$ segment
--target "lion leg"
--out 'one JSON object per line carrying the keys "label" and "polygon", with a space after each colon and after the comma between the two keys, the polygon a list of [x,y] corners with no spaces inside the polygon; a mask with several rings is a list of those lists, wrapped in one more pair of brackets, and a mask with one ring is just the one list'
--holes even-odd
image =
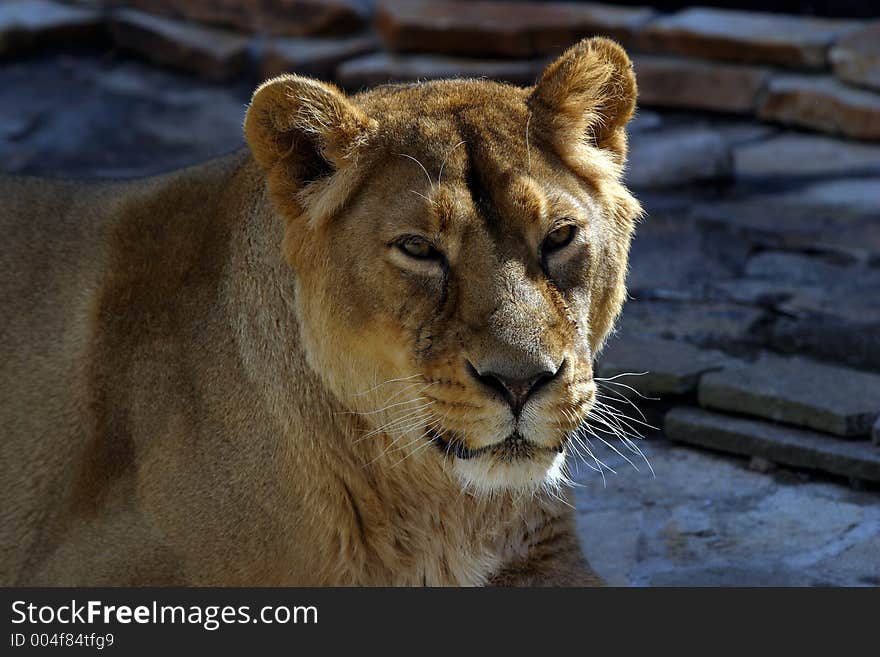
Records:
{"label": "lion leg", "polygon": [[553,534],[532,545],[525,557],[509,564],[489,581],[492,586],[513,587],[534,586],[581,587],[604,586],[604,581],[592,570],[582,552],[577,537],[571,529],[566,528],[558,533]]}
{"label": "lion leg", "polygon": [[20,585],[85,586],[144,586],[148,585],[163,586],[184,584],[178,561],[140,514],[134,511],[120,511],[113,514],[78,520],[61,536],[56,548],[44,559],[24,573],[20,579]]}

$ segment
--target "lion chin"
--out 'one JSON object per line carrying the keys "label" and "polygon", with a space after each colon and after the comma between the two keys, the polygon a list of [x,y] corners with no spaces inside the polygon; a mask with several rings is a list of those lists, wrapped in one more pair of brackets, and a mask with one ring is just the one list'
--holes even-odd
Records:
{"label": "lion chin", "polygon": [[529,458],[525,458],[509,460],[488,455],[483,455],[470,459],[456,458],[453,463],[453,469],[465,489],[481,494],[490,494],[497,491],[508,491],[529,493],[544,489],[558,490],[567,480],[564,471],[566,457],[564,453],[542,451]]}
{"label": "lion chin", "polygon": [[487,494],[498,491],[535,492],[543,488],[558,490],[567,480],[565,473],[566,454],[564,444],[552,447],[539,445],[515,431],[504,438],[493,443],[477,448],[469,448],[461,438],[447,436],[441,431],[430,431],[429,437],[440,452],[451,462],[453,470],[464,489],[479,494]]}

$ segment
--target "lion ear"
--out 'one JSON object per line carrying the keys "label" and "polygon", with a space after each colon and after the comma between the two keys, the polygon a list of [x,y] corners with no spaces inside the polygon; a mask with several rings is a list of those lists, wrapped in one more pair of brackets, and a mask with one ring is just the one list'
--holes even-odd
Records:
{"label": "lion ear", "polygon": [[634,114],[637,88],[631,61],[622,47],[607,38],[596,37],[583,40],[570,48],[546,69],[530,95],[529,104],[534,114],[543,117],[548,130],[558,149],[565,151],[584,141],[612,153],[620,163],[626,158],[626,138],[625,127]]}
{"label": "lion ear", "polygon": [[270,184],[298,188],[304,184],[323,178],[347,165],[376,128],[376,121],[366,115],[339,90],[333,85],[294,75],[284,75],[265,82],[255,92],[245,118],[244,131],[247,142],[256,160],[269,176]]}

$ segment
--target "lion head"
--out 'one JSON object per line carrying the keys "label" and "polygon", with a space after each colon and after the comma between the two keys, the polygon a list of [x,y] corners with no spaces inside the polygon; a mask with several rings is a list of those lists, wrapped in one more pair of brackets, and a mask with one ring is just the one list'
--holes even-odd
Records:
{"label": "lion head", "polygon": [[596,399],[592,363],[622,306],[629,242],[640,207],[620,181],[626,154],[625,126],[634,113],[636,86],[630,60],[617,44],[601,37],[581,41],[548,67],[534,87],[523,89],[483,80],[451,80],[381,87],[349,98],[332,85],[297,76],[283,76],[266,82],[255,93],[245,123],[247,142],[266,175],[272,206],[286,223],[283,251],[294,275],[300,335],[309,364],[341,403],[365,421],[369,436],[380,437],[401,456],[421,450],[468,485],[484,490],[528,488],[559,479],[567,444]]}

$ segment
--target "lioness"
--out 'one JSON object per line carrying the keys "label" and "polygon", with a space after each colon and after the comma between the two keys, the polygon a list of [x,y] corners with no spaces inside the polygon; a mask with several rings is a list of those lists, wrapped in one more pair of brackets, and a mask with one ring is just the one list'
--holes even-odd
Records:
{"label": "lioness", "polygon": [[0,584],[11,585],[587,585],[601,583],[581,555],[564,487],[566,450],[597,394],[590,364],[622,307],[629,241],[640,206],[620,182],[626,151],[625,126],[635,110],[636,83],[625,51],[609,40],[595,37],[573,46],[548,68],[534,87],[523,89],[476,79],[382,87],[350,97],[328,84],[293,75],[270,80],[256,90],[244,124],[249,150],[159,177],[116,183],[77,183],[11,177],[0,181],[3,235],[0,327],[2,499],[0,506]]}

